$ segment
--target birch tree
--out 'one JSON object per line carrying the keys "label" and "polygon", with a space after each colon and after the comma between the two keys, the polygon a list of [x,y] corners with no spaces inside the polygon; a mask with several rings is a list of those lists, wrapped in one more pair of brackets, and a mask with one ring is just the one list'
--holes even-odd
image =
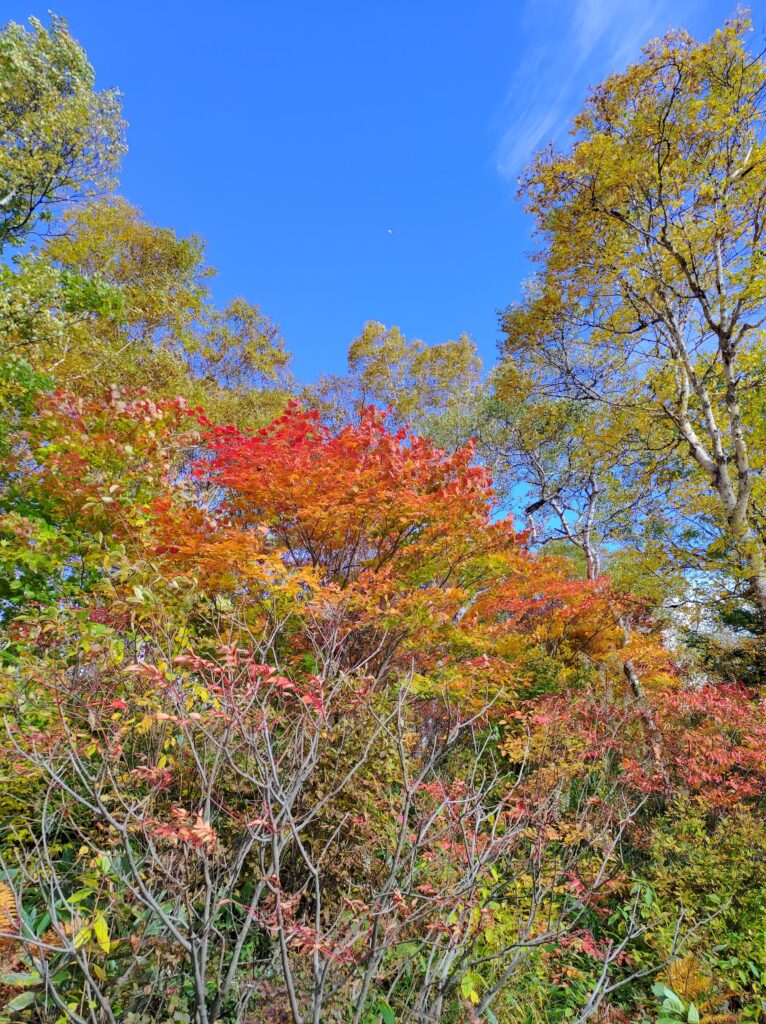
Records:
{"label": "birch tree", "polygon": [[763,335],[766,280],[763,252],[766,205],[766,148],[763,137],[766,78],[765,62],[747,48],[748,20],[738,16],[702,44],[680,31],[646,45],[640,61],[593,90],[573,125],[573,145],[567,154],[548,149],[534,159],[521,185],[537,224],[539,269],[524,301],[504,312],[506,358],[518,360],[535,381],[539,395],[618,413],[631,432],[663,453],[651,485],[661,488],[667,483],[667,453],[672,447],[677,459],[676,479],[689,495],[685,514],[715,519],[732,577],[742,580],[766,630],[766,549],[760,511],[765,468],[759,438],[763,387]]}

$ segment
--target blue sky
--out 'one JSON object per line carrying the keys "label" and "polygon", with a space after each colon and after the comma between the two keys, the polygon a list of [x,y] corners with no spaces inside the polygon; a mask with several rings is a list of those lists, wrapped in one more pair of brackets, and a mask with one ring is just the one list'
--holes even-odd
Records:
{"label": "blue sky", "polygon": [[642,43],[673,25],[705,37],[732,12],[735,0],[364,0],[237,2],[69,0],[4,0],[3,17],[20,22],[51,7],[66,18],[95,65],[99,87],[119,86],[129,127],[122,191],[153,221],[207,238],[209,259],[221,271],[213,289],[221,302],[238,293],[256,302],[281,326],[301,379],[344,368],[346,348],[367,319],[376,319],[434,343],[469,332],[489,363],[496,357],[497,309],[515,299],[529,270],[530,224],[515,196],[518,171],[531,153],[551,139],[562,139],[589,86],[637,56]]}

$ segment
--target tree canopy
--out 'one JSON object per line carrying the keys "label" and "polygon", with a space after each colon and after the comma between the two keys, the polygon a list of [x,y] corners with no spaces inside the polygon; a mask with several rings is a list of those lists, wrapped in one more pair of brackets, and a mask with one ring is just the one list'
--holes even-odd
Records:
{"label": "tree canopy", "polygon": [[239,296],[221,308],[213,299],[203,239],[151,223],[116,187],[124,131],[116,92],[96,92],[92,68],[61,18],[0,31],[0,541],[0,1021],[34,1024],[320,1024],[748,1022],[763,1020],[766,970],[766,787],[763,261],[765,62],[748,47],[749,22],[739,15],[703,43],[672,31],[588,96],[565,153],[550,147],[532,159],[521,188],[538,229],[537,269],[521,301],[502,312],[503,350],[486,375],[471,337],[428,343],[371,320],[349,346],[346,373],[296,382],[281,332],[255,301]]}

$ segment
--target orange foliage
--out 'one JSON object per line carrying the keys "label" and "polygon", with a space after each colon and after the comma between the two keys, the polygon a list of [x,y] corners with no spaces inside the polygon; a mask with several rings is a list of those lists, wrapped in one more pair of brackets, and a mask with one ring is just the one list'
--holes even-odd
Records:
{"label": "orange foliage", "polygon": [[472,466],[473,450],[470,445],[449,456],[429,442],[403,431],[388,432],[383,414],[371,407],[365,410],[358,426],[348,426],[335,435],[320,424],[318,414],[293,406],[270,426],[253,435],[244,435],[232,428],[212,428],[207,438],[212,460],[197,465],[197,476],[208,476],[228,489],[228,510],[240,523],[264,523],[283,544],[297,564],[308,563],[321,568],[325,578],[343,586],[369,570],[378,573],[395,559],[434,577],[450,573],[471,552],[471,543],[482,543],[492,510],[491,481],[485,469]]}
{"label": "orange foliage", "polygon": [[[547,659],[545,693],[575,685],[585,666],[603,665],[625,654],[619,600],[606,580],[581,581],[566,559],[534,556],[510,520],[495,520],[495,498],[487,470],[474,465],[471,445],[449,454],[404,430],[388,431],[383,413],[369,407],[356,425],[332,434],[315,415],[294,405],[269,427],[251,435],[211,426],[199,410],[190,411],[180,402],[154,402],[142,396],[130,400],[113,391],[102,404],[59,394],[46,401],[28,443],[36,466],[31,488],[38,506],[48,505],[50,520],[77,524],[62,560],[76,556],[88,571],[88,594],[76,592],[75,602],[95,623],[148,622],[161,614],[164,630],[171,629],[177,595],[193,591],[200,600],[183,606],[181,635],[234,627],[274,639],[286,664],[310,666],[313,672],[346,670],[381,680],[414,675],[426,698],[445,691],[465,713],[491,703],[499,709],[537,689],[540,657]],[[662,661],[653,642],[636,630],[629,654],[656,672]],[[145,599],[143,587],[163,589],[155,604]]]}

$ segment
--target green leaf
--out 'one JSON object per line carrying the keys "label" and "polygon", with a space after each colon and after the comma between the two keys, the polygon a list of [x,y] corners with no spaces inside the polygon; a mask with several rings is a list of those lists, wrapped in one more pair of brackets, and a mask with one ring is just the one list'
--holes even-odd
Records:
{"label": "green leaf", "polygon": [[687,1018],[687,1024],[700,1024],[700,1016],[697,1008],[694,1003],[691,1003],[689,1007]]}
{"label": "green leaf", "polygon": [[70,904],[78,903],[92,896],[94,891],[92,888],[83,888],[74,893],[69,897],[67,902]]}
{"label": "green leaf", "polygon": [[683,1002],[674,992],[669,992],[663,1005],[663,1009],[668,1010],[674,1013],[681,1014],[685,1013],[685,1007]]}
{"label": "green leaf", "polygon": [[461,989],[462,995],[475,1005],[479,1003],[480,999],[478,990],[479,986],[484,984],[483,978],[478,974],[473,972],[469,972],[461,979]]}
{"label": "green leaf", "polygon": [[18,987],[26,987],[37,984],[41,981],[41,975],[36,971],[31,972],[13,972],[0,974],[0,984]]}
{"label": "green leaf", "polygon": [[15,1012],[22,1010],[34,1003],[37,997],[37,993],[30,991],[21,993],[3,1007],[6,1011]]}
{"label": "green leaf", "polygon": [[396,1024],[396,1018],[389,1004],[385,1000],[381,1000],[378,1004],[377,1010],[383,1023],[384,1024]]}

